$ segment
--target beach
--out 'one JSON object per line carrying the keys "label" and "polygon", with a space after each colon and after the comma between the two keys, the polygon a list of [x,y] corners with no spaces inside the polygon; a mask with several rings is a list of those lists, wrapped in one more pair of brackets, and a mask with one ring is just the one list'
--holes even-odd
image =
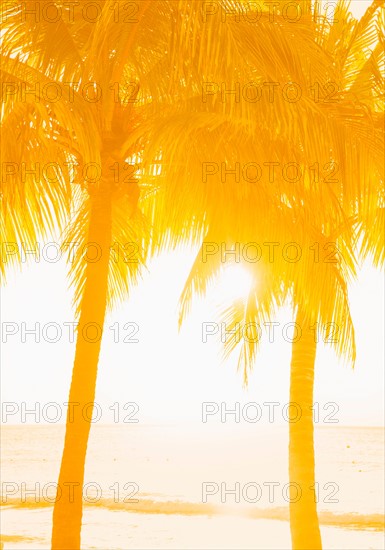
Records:
{"label": "beach", "polygon": [[[290,534],[285,488],[287,483],[287,426],[248,426],[243,429],[229,425],[209,426],[96,425],[92,428],[86,467],[82,537],[82,549],[204,549],[217,550],[244,549],[289,550]],[[384,546],[383,431],[378,428],[322,426],[316,430],[317,482],[319,486],[319,512],[324,549],[382,550]],[[15,426],[2,427],[2,542],[5,549],[49,549],[54,493],[65,426]]]}

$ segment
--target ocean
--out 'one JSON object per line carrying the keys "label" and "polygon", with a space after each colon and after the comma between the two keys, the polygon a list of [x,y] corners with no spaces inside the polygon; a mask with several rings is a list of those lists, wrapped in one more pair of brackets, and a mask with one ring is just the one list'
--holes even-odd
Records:
{"label": "ocean", "polygon": [[[288,517],[288,426],[219,424],[156,425],[128,424],[110,425],[94,424],[91,431],[83,490],[84,506],[82,548],[106,550],[145,549],[262,549],[287,550],[291,547]],[[384,433],[382,428],[316,426],[316,490],[324,549],[379,550],[384,549]],[[52,517],[52,501],[55,493],[64,436],[64,425],[4,425],[2,429],[2,515],[1,528],[3,549],[49,549]]]}

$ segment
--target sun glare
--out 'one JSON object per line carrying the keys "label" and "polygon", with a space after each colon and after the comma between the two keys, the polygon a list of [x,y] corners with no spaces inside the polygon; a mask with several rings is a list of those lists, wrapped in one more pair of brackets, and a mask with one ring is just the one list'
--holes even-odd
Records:
{"label": "sun glare", "polygon": [[250,290],[252,282],[252,274],[248,269],[241,265],[237,264],[231,264],[224,269],[219,281],[219,291],[221,296],[226,300],[231,300],[246,297]]}

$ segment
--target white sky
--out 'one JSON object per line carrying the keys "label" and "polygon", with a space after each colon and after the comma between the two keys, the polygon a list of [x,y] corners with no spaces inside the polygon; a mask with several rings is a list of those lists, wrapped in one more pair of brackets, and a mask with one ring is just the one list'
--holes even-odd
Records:
{"label": "white sky", "polygon": [[[140,419],[156,422],[199,420],[202,401],[235,403],[275,401],[286,404],[288,397],[291,345],[283,339],[281,329],[285,323],[292,321],[290,311],[282,311],[278,319],[277,338],[274,344],[268,343],[266,332],[262,337],[262,347],[247,390],[243,390],[241,373],[236,373],[235,356],[225,364],[221,363],[222,345],[218,335],[208,337],[208,343],[202,343],[202,322],[216,321],[213,304],[221,298],[222,293],[214,291],[212,299],[197,303],[179,336],[177,330],[177,301],[189,263],[188,256],[181,253],[162,257],[153,262],[143,283],[135,289],[130,299],[111,314],[107,320],[100,361],[96,401],[105,408],[114,403],[138,402],[141,412]],[[67,400],[75,345],[69,343],[68,332],[62,323],[72,321],[71,294],[67,290],[65,261],[55,264],[39,263],[29,267],[15,277],[3,292],[3,308],[2,321],[22,323],[28,328],[55,322],[64,330],[58,343],[36,343],[33,334],[21,344],[21,329],[3,345],[2,401],[24,401],[30,405],[39,401],[43,404],[52,401],[62,404]],[[331,349],[320,343],[318,349],[315,400],[322,406],[328,402],[336,402],[340,409],[337,418],[347,424],[379,425],[383,418],[383,389],[384,385],[383,352],[383,314],[384,292],[381,274],[368,266],[361,272],[359,280],[351,289],[351,304],[357,337],[358,356],[355,371],[339,362]],[[138,343],[115,343],[111,326],[118,321],[121,327],[129,321],[139,324]],[[112,413],[106,410],[103,419],[111,420]],[[122,337],[129,334],[121,328]]]}

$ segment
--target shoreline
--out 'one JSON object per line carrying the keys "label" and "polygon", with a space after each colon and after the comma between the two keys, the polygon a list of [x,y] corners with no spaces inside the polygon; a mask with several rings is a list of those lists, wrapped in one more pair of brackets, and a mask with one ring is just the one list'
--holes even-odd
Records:
{"label": "shoreline", "polygon": [[[217,516],[222,517],[226,516],[239,517],[254,520],[268,520],[289,522],[289,507],[251,508],[230,506],[210,505],[197,502],[190,502],[179,500],[165,500],[139,499],[137,503],[116,502],[112,499],[103,499],[95,503],[83,502],[84,509],[101,509],[111,512],[124,512],[130,514],[159,515],[170,516],[191,516],[210,517]],[[320,525],[352,530],[383,532],[385,527],[385,517],[382,513],[362,514],[357,512],[341,513],[322,510],[318,513]],[[7,510],[19,511],[32,510],[53,509],[53,503],[44,501],[36,502],[31,500],[21,503],[16,499],[0,504],[0,509],[3,513]]]}

